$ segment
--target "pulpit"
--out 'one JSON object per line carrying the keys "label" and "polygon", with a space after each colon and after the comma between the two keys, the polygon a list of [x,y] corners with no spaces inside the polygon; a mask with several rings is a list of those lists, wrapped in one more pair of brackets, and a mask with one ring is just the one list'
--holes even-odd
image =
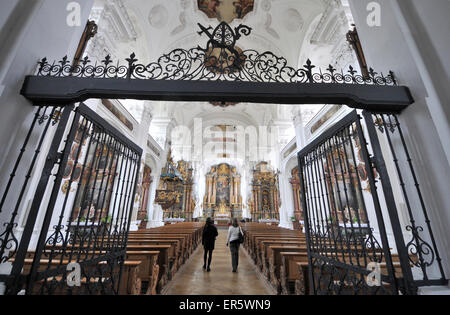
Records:
{"label": "pulpit", "polygon": [[168,156],[168,160],[166,166],[162,170],[160,178],[159,186],[156,192],[155,203],[160,204],[164,212],[164,220],[169,219],[181,219],[184,221],[192,221],[193,213],[195,206],[195,202],[192,197],[193,191],[193,170],[190,163],[183,161],[174,162],[170,151]]}

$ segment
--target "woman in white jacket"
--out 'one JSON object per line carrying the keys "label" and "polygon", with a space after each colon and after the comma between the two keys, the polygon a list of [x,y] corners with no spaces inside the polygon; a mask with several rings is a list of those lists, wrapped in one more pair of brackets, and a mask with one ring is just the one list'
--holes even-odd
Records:
{"label": "woman in white jacket", "polygon": [[243,233],[236,218],[233,218],[233,223],[230,227],[228,231],[227,242],[227,246],[231,247],[230,248],[232,261],[232,270],[233,272],[237,272],[238,265],[239,261],[239,250],[240,246],[239,237],[239,233]]}

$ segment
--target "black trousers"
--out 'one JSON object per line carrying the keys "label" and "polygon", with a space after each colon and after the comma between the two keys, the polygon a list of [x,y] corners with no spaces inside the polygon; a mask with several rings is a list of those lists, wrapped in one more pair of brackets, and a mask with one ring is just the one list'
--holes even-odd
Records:
{"label": "black trousers", "polygon": [[[204,246],[204,266],[208,266],[208,268],[211,264],[212,259],[213,249],[206,249]],[[208,256],[209,254],[209,258]]]}
{"label": "black trousers", "polygon": [[239,253],[240,243],[238,242],[231,242],[230,244],[230,248],[232,261],[232,265],[233,271],[237,271],[237,270],[239,263]]}

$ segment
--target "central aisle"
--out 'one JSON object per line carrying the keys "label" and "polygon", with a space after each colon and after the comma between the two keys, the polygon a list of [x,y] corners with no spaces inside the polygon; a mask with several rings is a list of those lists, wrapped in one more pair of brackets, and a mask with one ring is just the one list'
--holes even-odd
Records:
{"label": "central aisle", "polygon": [[231,260],[229,248],[226,245],[227,230],[219,229],[219,235],[217,238],[211,266],[211,272],[207,272],[203,270],[203,248],[198,249],[187,263],[176,275],[173,281],[171,281],[165,291],[164,295],[270,295],[275,293],[268,287],[264,281],[259,278],[254,266],[249,259],[241,246],[240,252],[238,273],[232,273]]}

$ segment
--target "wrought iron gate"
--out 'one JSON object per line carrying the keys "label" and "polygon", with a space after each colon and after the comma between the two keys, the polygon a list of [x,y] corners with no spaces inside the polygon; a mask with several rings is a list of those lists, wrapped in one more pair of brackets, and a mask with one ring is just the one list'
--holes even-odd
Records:
{"label": "wrought iron gate", "polygon": [[[310,271],[309,285],[312,294],[415,294],[419,285],[445,284],[445,277],[436,244],[410,156],[396,114],[374,114],[364,111],[365,125],[361,124],[361,117],[354,111],[310,144],[299,153],[299,162],[302,202],[308,248]],[[410,183],[421,201],[420,206],[425,226],[417,226],[418,218],[414,204],[408,202],[412,197],[405,182],[406,173],[413,174],[414,180]],[[380,140],[384,134],[387,138],[396,173],[394,175],[386,166],[386,150],[381,149]],[[401,197],[407,201],[409,223],[400,224],[397,206]],[[394,198],[392,179],[397,179],[403,194]],[[391,134],[397,131],[402,141],[393,146]],[[435,281],[428,273],[435,266],[438,270]],[[399,151],[405,153],[405,160],[399,160]],[[409,243],[405,243],[405,235],[410,235],[412,239]],[[413,267],[421,268],[421,273],[416,271],[413,277]],[[423,240],[430,239],[431,245]],[[410,167],[403,169],[402,164]]]}
{"label": "wrought iron gate", "polygon": [[[126,247],[142,151],[138,146],[131,142],[85,105],[71,106],[62,107],[39,107],[33,121],[2,198],[0,206],[4,231],[0,234],[0,251],[2,274],[0,280],[6,284],[6,294],[16,294],[23,289],[28,294],[118,294],[121,274],[126,251]],[[33,183],[32,179],[41,172],[39,183]],[[48,154],[44,160],[42,155],[48,148]],[[19,185],[21,189],[17,191],[10,189]],[[26,205],[27,195],[31,203],[30,207]],[[4,212],[13,206],[12,214]],[[67,280],[75,280],[74,286]],[[52,143],[47,149],[45,143]],[[78,280],[76,272],[80,270]]]}
{"label": "wrought iron gate", "polygon": [[[0,203],[0,230],[0,281],[7,284],[7,293],[14,294],[23,289],[28,293],[118,293],[120,277],[138,172],[142,151],[131,143],[85,106],[81,105],[74,110],[74,106],[56,107],[39,107]],[[311,276],[312,293],[364,293],[381,294],[414,293],[418,285],[445,284],[445,277],[423,197],[396,116],[364,114],[370,143],[369,147],[359,116],[354,112],[307,147],[299,155],[300,173]],[[128,98],[144,100],[242,102],[285,104],[344,104],[357,109],[399,112],[414,102],[409,89],[398,84],[392,71],[386,76],[371,69],[368,77],[359,75],[354,68],[339,71],[331,65],[325,70],[318,68],[309,60],[299,69],[288,66],[286,59],[269,52],[260,53],[253,50],[240,51],[235,44],[240,38],[251,34],[251,27],[241,25],[233,29],[224,22],[215,28],[199,25],[201,32],[209,38],[206,46],[189,49],[176,49],[153,62],[141,65],[133,52],[125,65],[116,64],[107,56],[100,62],[93,62],[86,56],[79,65],[72,66],[66,56],[58,62],[49,62],[45,57],[40,61],[37,75],[26,77],[21,94],[34,103],[57,104],[83,101],[90,98]],[[391,180],[381,148],[382,137],[393,158],[394,173],[406,206],[409,224],[401,226]],[[68,289],[65,281],[67,277],[66,264],[73,261],[80,263],[82,268],[82,286]],[[366,281],[369,263],[373,263],[382,270],[382,286],[369,286]],[[409,166],[406,170],[398,163],[396,148],[400,148]],[[405,178],[416,190],[413,197],[406,187]],[[45,147],[49,136],[53,139],[50,148]],[[392,140],[395,129],[401,141]],[[421,272],[413,277],[411,266]],[[47,159],[41,159],[41,152],[48,152]],[[404,234],[411,239],[406,245]],[[53,170],[55,181],[49,181]],[[30,150],[31,142],[37,145]]]}

